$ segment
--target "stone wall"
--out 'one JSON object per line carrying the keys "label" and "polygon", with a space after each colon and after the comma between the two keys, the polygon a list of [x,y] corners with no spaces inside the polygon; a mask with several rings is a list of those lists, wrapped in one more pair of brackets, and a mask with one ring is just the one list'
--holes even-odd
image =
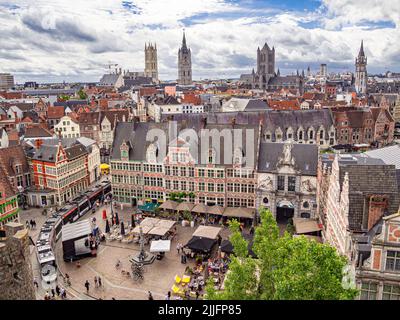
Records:
{"label": "stone wall", "polygon": [[36,298],[33,282],[33,277],[32,268],[30,260],[30,252],[29,248],[30,242],[28,231],[22,224],[11,222],[5,225],[6,239],[0,242],[0,300],[35,300]]}

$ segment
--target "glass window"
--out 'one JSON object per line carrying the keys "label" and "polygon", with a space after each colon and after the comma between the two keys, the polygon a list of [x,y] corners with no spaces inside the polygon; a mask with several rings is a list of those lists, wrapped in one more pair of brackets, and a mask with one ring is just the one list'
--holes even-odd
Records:
{"label": "glass window", "polygon": [[296,177],[290,176],[288,178],[288,191],[294,192],[296,187]]}
{"label": "glass window", "polygon": [[285,176],[278,176],[278,190],[283,191],[285,190]]}
{"label": "glass window", "polygon": [[385,300],[400,300],[400,286],[398,285],[384,285],[383,288],[383,292],[382,299]]}
{"label": "glass window", "polygon": [[363,282],[361,288],[361,294],[360,299],[363,300],[376,300],[377,296],[377,283],[367,282]]}
{"label": "glass window", "polygon": [[400,271],[400,251],[387,251],[386,266],[386,270],[393,271]]}

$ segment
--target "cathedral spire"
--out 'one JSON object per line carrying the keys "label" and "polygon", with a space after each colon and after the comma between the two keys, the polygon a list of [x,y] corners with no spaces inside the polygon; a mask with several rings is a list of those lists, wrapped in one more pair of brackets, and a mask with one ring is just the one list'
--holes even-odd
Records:
{"label": "cathedral spire", "polygon": [[182,44],[182,48],[187,48],[186,44],[185,29],[183,29],[183,37]]}
{"label": "cathedral spire", "polygon": [[363,39],[361,42],[360,52],[359,50],[359,56],[358,54],[359,58],[361,56],[365,56],[363,45]]}

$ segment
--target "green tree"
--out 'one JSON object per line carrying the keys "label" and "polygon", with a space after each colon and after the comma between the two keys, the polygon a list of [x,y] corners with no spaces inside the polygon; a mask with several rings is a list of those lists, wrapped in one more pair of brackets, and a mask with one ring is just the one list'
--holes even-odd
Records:
{"label": "green tree", "polygon": [[85,100],[89,97],[87,95],[83,90],[83,88],[82,88],[77,92],[77,96],[80,98],[78,99]]}
{"label": "green tree", "polygon": [[230,229],[232,233],[230,237],[230,240],[234,248],[234,254],[231,258],[231,262],[229,266],[229,275],[225,281],[225,290],[221,292],[215,290],[213,282],[208,283],[206,287],[207,299],[212,300],[252,300],[257,299],[257,268],[256,261],[248,256],[248,243],[242,236],[239,230],[239,222],[233,219],[230,223]]}
{"label": "green tree", "polygon": [[283,300],[301,299],[306,300],[331,300],[354,299],[357,294],[357,290],[342,286],[343,270],[347,262],[346,258],[339,255],[334,248],[326,244],[322,244],[304,237],[293,237],[287,232],[280,238],[279,229],[273,216],[268,210],[260,209],[261,223],[255,230],[253,249],[258,259],[249,258],[247,251],[247,243],[238,230],[234,222],[231,226],[232,234],[230,238],[234,248],[234,255],[230,264],[224,291],[219,292],[207,285],[207,298],[211,300],[220,299],[244,299]]}

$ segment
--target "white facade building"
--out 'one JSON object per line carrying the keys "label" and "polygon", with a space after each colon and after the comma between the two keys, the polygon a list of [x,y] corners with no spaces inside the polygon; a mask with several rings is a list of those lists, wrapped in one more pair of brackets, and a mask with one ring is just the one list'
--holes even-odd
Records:
{"label": "white facade building", "polygon": [[61,134],[62,139],[63,138],[79,138],[80,136],[80,129],[79,124],[75,122],[72,118],[68,116],[65,116],[60,119],[60,122],[56,125],[54,127],[55,132]]}

